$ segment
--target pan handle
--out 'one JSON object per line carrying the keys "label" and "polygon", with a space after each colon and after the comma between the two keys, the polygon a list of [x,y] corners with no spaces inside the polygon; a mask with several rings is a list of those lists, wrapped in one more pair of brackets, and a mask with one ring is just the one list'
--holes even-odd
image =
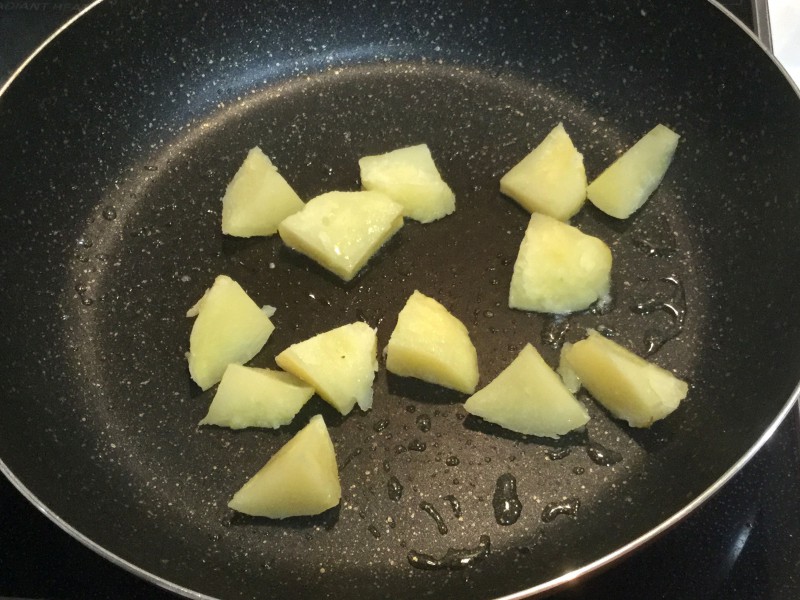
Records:
{"label": "pan handle", "polygon": [[769,0],[751,0],[753,17],[753,29],[755,34],[766,48],[771,52],[773,52],[769,13]]}

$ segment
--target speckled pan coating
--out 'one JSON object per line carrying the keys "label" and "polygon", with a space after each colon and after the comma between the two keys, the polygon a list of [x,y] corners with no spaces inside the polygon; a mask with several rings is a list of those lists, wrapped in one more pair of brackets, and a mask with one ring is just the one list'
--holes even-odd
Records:
{"label": "speckled pan coating", "polygon": [[[800,101],[776,67],[744,32],[706,2],[361,2],[103,2],[40,53],[0,100],[0,309],[4,328],[0,337],[0,458],[5,469],[64,522],[151,578],[213,597],[340,598],[496,597],[536,586],[603,557],[651,530],[714,484],[752,447],[786,405],[800,373],[800,250],[796,231],[800,216]],[[650,203],[629,221],[616,221],[587,206],[572,222],[609,243],[615,259],[612,309],[570,317],[567,339],[576,340],[588,326],[613,328],[621,342],[641,351],[646,330],[668,323],[662,311],[645,317],[629,310],[640,297],[670,298],[672,288],[659,280],[673,274],[686,285],[686,329],[653,358],[693,384],[688,400],[676,413],[647,431],[630,430],[589,401],[588,438],[623,454],[623,462],[604,468],[589,461],[582,433],[554,442],[514,435],[465,416],[460,395],[378,373],[373,411],[344,418],[315,397],[288,429],[276,431],[197,429],[211,396],[191,385],[184,358],[191,322],[183,316],[219,272],[235,277],[258,303],[277,306],[275,334],[253,364],[272,367],[276,352],[315,333],[362,318],[378,328],[381,349],[386,344],[397,313],[414,288],[434,297],[466,323],[479,353],[482,383],[493,378],[528,340],[554,365],[558,354],[539,339],[548,319],[506,308],[512,264],[527,221],[526,213],[498,192],[498,178],[561,120],[583,154],[590,180],[657,121],[683,135],[674,163]],[[331,189],[358,189],[358,157],[424,141],[457,198],[457,213],[431,225],[409,222],[349,285],[270,239],[227,239],[220,234],[220,198],[249,147],[260,145],[304,199]],[[343,487],[342,507],[315,518],[275,522],[232,515],[225,502],[268,456],[318,412],[324,414],[338,453]],[[410,548],[440,556],[450,547],[476,546],[482,533],[491,536],[492,554],[466,571],[426,572],[410,568],[405,557]],[[495,482],[506,471],[515,475],[523,514],[513,526],[498,526],[491,510]],[[572,497],[581,500],[577,515],[541,522],[544,505]],[[651,256],[640,247],[643,238],[677,249],[672,255]],[[419,502],[432,502],[449,529],[443,536]],[[400,501],[389,499],[386,485],[393,475],[405,486]],[[552,447],[576,446],[562,461],[545,459]],[[454,518],[447,496],[458,498],[464,516]]]}

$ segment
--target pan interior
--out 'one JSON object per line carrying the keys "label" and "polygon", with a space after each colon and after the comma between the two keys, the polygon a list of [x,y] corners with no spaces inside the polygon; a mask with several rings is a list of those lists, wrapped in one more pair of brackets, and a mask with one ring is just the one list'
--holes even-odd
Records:
{"label": "pan interior", "polygon": [[[631,432],[587,400],[592,417],[587,436],[576,434],[557,442],[514,435],[465,416],[462,396],[378,373],[373,411],[343,418],[316,397],[284,432],[197,429],[213,392],[201,393],[189,383],[184,359],[191,322],[184,314],[220,272],[237,279],[258,303],[276,306],[276,331],[253,365],[274,367],[273,356],[290,344],[351,321],[365,320],[379,329],[380,348],[384,348],[398,311],[415,288],[440,300],[468,325],[479,353],[483,383],[490,381],[530,341],[556,366],[558,350],[541,342],[550,319],[507,309],[507,294],[514,260],[528,215],[496,190],[501,172],[553,125],[563,119],[593,168],[620,146],[620,133],[564,97],[520,79],[433,65],[397,65],[328,70],[310,78],[269,87],[235,105],[222,107],[128,174],[101,200],[78,240],[61,306],[69,324],[62,343],[75,350],[64,357],[79,388],[89,390],[77,408],[98,445],[96,460],[117,465],[128,477],[124,501],[187,538],[192,554],[166,558],[193,572],[185,557],[202,555],[212,564],[225,556],[226,568],[248,578],[275,574],[290,595],[297,576],[314,588],[334,589],[368,564],[375,590],[399,583],[422,591],[432,578],[462,580],[462,574],[422,573],[405,564],[410,549],[441,556],[448,549],[476,546],[481,535],[490,535],[495,557],[515,556],[519,566],[541,582],[558,574],[552,567],[582,561],[574,550],[595,536],[609,536],[608,515],[626,511],[634,499],[627,486],[681,429],[691,427],[693,407],[648,433]],[[457,213],[432,225],[409,222],[352,284],[342,284],[274,239],[226,240],[219,231],[220,196],[247,149],[260,144],[305,199],[329,189],[358,189],[357,161],[360,156],[427,141],[458,198]],[[645,329],[667,324],[663,315],[639,316],[628,309],[642,294],[669,296],[675,291],[658,279],[676,275],[689,294],[692,327],[658,357],[660,363],[690,378],[696,361],[694,331],[703,330],[706,301],[688,250],[671,257],[649,256],[636,245],[644,235],[678,236],[687,226],[666,208],[677,193],[666,184],[636,227],[623,230],[588,206],[576,221],[583,230],[607,240],[615,254],[614,310],[569,317],[569,339],[580,339],[585,327],[602,325],[621,333],[626,344],[642,349]],[[341,509],[320,517],[278,523],[232,515],[225,501],[290,435],[320,411],[331,427],[342,471],[344,494]],[[495,523],[492,502],[496,479],[505,472],[516,476],[524,514],[513,527]],[[575,498],[581,502],[579,516],[542,523],[545,505]],[[587,438],[624,455],[616,466],[594,465],[584,448]],[[443,536],[419,503],[432,502],[449,531]],[[387,485],[393,476],[405,488],[401,501],[391,500]],[[573,449],[564,460],[549,460],[548,451]],[[549,565],[527,556],[528,552],[554,557]],[[460,504],[461,518],[452,513],[450,495]],[[475,568],[491,570],[495,558]]]}

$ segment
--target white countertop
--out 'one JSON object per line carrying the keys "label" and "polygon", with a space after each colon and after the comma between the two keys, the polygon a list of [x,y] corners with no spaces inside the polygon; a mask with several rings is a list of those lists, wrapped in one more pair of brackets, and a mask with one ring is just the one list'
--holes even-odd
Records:
{"label": "white countertop", "polygon": [[769,0],[769,12],[774,54],[800,88],[800,0]]}

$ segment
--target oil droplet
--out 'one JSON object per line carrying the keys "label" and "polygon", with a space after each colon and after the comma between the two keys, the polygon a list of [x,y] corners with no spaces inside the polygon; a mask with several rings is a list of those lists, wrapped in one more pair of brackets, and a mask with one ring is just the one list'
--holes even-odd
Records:
{"label": "oil droplet", "polygon": [[677,252],[677,238],[675,232],[671,229],[667,220],[662,214],[657,222],[648,224],[646,228],[637,232],[632,239],[634,246],[640,250],[644,251],[648,256],[668,258]]}
{"label": "oil droplet", "polygon": [[516,480],[514,476],[509,473],[505,473],[498,478],[492,502],[496,521],[501,525],[512,525],[519,519],[522,509],[522,505],[517,495]]}
{"label": "oil droplet", "polygon": [[451,467],[459,465],[460,461],[458,457],[453,455],[448,457],[445,462],[446,465]]}
{"label": "oil droplet", "polygon": [[458,499],[453,495],[448,495],[443,498],[449,503],[452,510],[454,517],[459,518],[462,516],[462,511],[460,503]]}
{"label": "oil droplet", "polygon": [[426,443],[416,439],[408,444],[408,449],[412,451],[421,452],[425,451],[427,446]]}
{"label": "oil droplet", "polygon": [[385,429],[389,426],[389,420],[387,419],[381,419],[375,423],[373,427],[374,431],[379,432],[383,431]]}
{"label": "oil droplet", "polygon": [[344,470],[350,463],[355,457],[359,456],[362,452],[362,448],[357,448],[346,456],[341,465],[340,470]]}
{"label": "oil droplet", "polygon": [[117,213],[114,207],[108,207],[103,210],[102,215],[103,218],[108,221],[112,221],[116,219]]}
{"label": "oil droplet", "polygon": [[612,312],[616,305],[616,297],[609,295],[602,297],[593,305],[589,311],[589,314],[601,316],[606,315]]}
{"label": "oil droplet", "polygon": [[153,165],[145,165],[144,168],[144,170],[148,171],[153,172],[158,170],[158,167]]}
{"label": "oil droplet", "polygon": [[659,350],[664,344],[678,336],[683,330],[686,312],[686,302],[684,286],[676,276],[661,278],[661,281],[672,285],[672,292],[670,298],[666,300],[654,298],[638,302],[631,306],[631,311],[637,314],[648,315],[658,311],[664,312],[670,317],[672,324],[667,329],[651,328],[645,332],[645,356],[650,356]]}
{"label": "oil droplet", "polygon": [[494,315],[494,313],[490,310],[485,310],[483,313],[484,316],[488,318],[492,318]]}
{"label": "oil droplet", "polygon": [[623,458],[622,454],[611,449],[607,448],[600,444],[595,442],[590,442],[586,448],[587,453],[592,461],[597,464],[603,466],[610,466],[620,462]]}
{"label": "oil droplet", "polygon": [[392,516],[388,516],[386,520],[386,521],[388,525],[391,529],[395,529],[397,525],[395,520]]}
{"label": "oil droplet", "polygon": [[79,247],[85,248],[89,248],[93,246],[93,242],[88,238],[84,237],[80,237],[76,242]]}
{"label": "oil droplet", "polygon": [[443,557],[438,559],[430,555],[413,550],[408,553],[407,558],[412,567],[428,570],[447,570],[458,569],[468,567],[479,560],[488,556],[491,550],[491,544],[489,535],[480,535],[478,547],[461,549],[449,548]]}
{"label": "oil droplet", "polygon": [[570,447],[566,447],[560,448],[551,449],[546,452],[546,456],[548,460],[554,461],[561,460],[565,458],[571,454],[572,448]]}
{"label": "oil droplet", "polygon": [[406,412],[411,413],[417,412],[416,411],[416,406],[414,405],[407,405],[405,408]]}
{"label": "oil droplet", "polygon": [[385,472],[389,472],[391,470],[390,463],[388,459],[385,459],[382,463],[382,467]]}
{"label": "oil droplet", "polygon": [[564,344],[569,327],[569,322],[566,318],[558,318],[547,319],[541,333],[541,339],[543,343],[555,349],[560,348]]}
{"label": "oil droplet", "polygon": [[617,335],[615,330],[604,325],[598,325],[595,329],[602,335],[607,338],[613,338]]}
{"label": "oil droplet", "polygon": [[638,237],[633,239],[634,246],[644,251],[649,256],[668,258],[677,252],[677,248],[673,247],[677,244],[669,245],[661,245],[664,243],[644,237]]}
{"label": "oil droplet", "polygon": [[426,512],[433,519],[436,524],[438,532],[442,535],[448,534],[448,528],[441,515],[432,504],[426,501],[422,501],[419,505],[420,509]]}
{"label": "oil droplet", "polygon": [[308,297],[314,300],[315,300],[324,306],[331,306],[331,302],[328,299],[320,297],[317,295],[313,293],[308,293]]}
{"label": "oil droplet", "polygon": [[381,535],[380,531],[378,529],[374,524],[370,524],[367,529],[372,535],[375,539],[380,539]]}
{"label": "oil droplet", "polygon": [[393,501],[399,501],[402,497],[403,492],[404,488],[400,481],[395,476],[391,476],[388,481],[387,488],[389,498]]}
{"label": "oil droplet", "polygon": [[81,303],[86,306],[89,306],[93,304],[94,300],[90,297],[82,296],[81,299]]}
{"label": "oil droplet", "polygon": [[550,522],[560,515],[566,515],[575,516],[577,513],[580,506],[580,501],[576,498],[571,498],[565,501],[551,502],[544,507],[541,517],[541,520],[545,522]]}
{"label": "oil droplet", "polygon": [[573,473],[577,475],[581,475],[585,473],[585,468],[583,467],[577,466],[573,468]]}
{"label": "oil droplet", "polygon": [[77,283],[74,287],[75,291],[81,294],[85,293],[87,291],[87,287],[83,284]]}
{"label": "oil droplet", "polygon": [[416,417],[416,423],[420,431],[425,432],[429,432],[431,428],[431,419],[429,415],[425,414],[421,414]]}
{"label": "oil droplet", "polygon": [[401,444],[399,444],[394,447],[394,453],[397,454],[401,454],[406,452],[407,448]]}

